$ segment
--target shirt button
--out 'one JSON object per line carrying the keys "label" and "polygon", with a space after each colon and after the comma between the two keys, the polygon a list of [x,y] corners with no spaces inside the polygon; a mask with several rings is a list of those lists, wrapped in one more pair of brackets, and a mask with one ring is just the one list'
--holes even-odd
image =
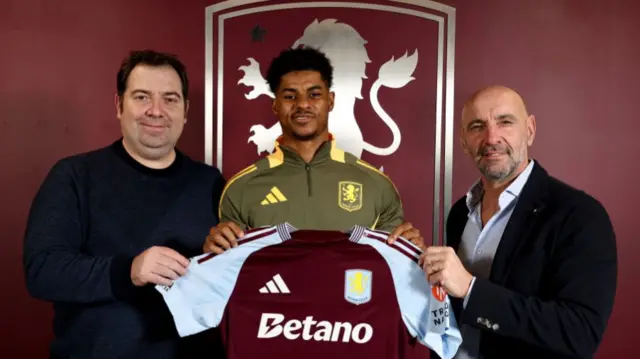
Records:
{"label": "shirt button", "polygon": [[482,252],[482,250],[477,250],[476,252],[477,254],[481,254]]}

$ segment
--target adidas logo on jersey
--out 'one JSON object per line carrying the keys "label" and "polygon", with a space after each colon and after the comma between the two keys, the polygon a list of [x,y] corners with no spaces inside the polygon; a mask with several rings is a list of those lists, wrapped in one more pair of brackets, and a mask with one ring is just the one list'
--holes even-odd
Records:
{"label": "adidas logo on jersey", "polygon": [[287,201],[287,199],[283,194],[278,188],[274,186],[266,196],[265,199],[262,200],[261,205],[265,206],[266,205],[278,203]]}
{"label": "adidas logo on jersey", "polygon": [[264,294],[267,293],[279,293],[290,294],[290,290],[280,275],[276,273],[273,278],[266,283],[266,285],[259,289],[259,292]]}
{"label": "adidas logo on jersey", "polygon": [[354,342],[360,344],[369,342],[373,335],[373,329],[371,325],[367,323],[361,323],[354,325],[348,322],[340,322],[318,321],[314,320],[313,316],[307,316],[303,321],[292,319],[285,321],[284,314],[274,313],[262,313],[257,336],[259,338],[275,338],[283,335],[286,339],[291,340],[301,339],[305,341],[316,341],[341,342],[345,343]]}

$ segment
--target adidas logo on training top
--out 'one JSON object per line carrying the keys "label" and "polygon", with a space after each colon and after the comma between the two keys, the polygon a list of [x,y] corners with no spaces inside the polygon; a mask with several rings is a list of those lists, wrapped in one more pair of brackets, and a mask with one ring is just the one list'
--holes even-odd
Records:
{"label": "adidas logo on training top", "polygon": [[267,205],[287,201],[287,199],[278,188],[274,186],[266,196],[265,199],[262,200],[261,205]]}
{"label": "adidas logo on training top", "polygon": [[276,274],[272,279],[267,282],[265,286],[259,289],[259,293],[281,293],[288,294],[291,292],[287,286],[280,275]]}

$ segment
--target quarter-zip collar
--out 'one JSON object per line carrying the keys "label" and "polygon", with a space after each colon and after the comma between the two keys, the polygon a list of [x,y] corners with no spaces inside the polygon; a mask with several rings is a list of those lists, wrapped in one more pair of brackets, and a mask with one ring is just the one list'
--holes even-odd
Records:
{"label": "quarter-zip collar", "polygon": [[[329,134],[329,140],[324,142],[318,149],[311,160],[308,165],[313,166],[320,164],[332,159],[343,162],[344,154],[335,147],[335,140],[333,135]],[[281,144],[282,135],[276,141],[276,147],[275,151],[282,151],[284,159],[284,162],[305,167],[307,164],[299,154],[290,147]]]}

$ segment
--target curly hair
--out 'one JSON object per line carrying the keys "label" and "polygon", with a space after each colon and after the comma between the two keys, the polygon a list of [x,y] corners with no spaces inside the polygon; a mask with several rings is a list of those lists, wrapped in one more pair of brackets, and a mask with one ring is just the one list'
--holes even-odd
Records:
{"label": "curly hair", "polygon": [[273,59],[267,71],[267,81],[271,91],[275,94],[280,84],[282,77],[290,72],[299,71],[318,71],[325,82],[328,88],[331,88],[333,77],[333,68],[330,61],[323,52],[311,47],[305,47],[303,48],[297,48],[287,49],[281,52],[277,58]]}

